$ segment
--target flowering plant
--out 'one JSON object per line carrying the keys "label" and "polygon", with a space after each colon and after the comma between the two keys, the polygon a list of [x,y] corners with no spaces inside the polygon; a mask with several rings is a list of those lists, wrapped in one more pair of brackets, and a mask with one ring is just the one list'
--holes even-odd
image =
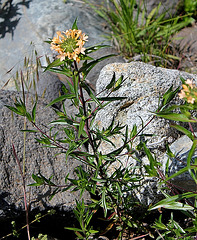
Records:
{"label": "flowering plant", "polygon": [[[52,176],[48,179],[41,173],[31,175],[35,182],[30,186],[50,185],[54,190],[51,199],[57,192],[72,191],[79,191],[81,199],[85,190],[92,197],[89,205],[85,204],[85,200],[76,201],[76,207],[74,211],[76,217],[81,227],[67,227],[68,230],[73,230],[79,239],[87,239],[91,236],[100,233],[91,226],[91,219],[99,209],[103,209],[104,218],[107,220],[106,229],[102,232],[103,235],[111,229],[115,229],[121,238],[129,224],[135,226],[138,232],[146,231],[146,235],[149,235],[148,230],[144,230],[143,224],[134,225],[135,218],[131,219],[128,214],[124,215],[124,211],[128,208],[131,214],[139,204],[129,192],[138,187],[142,178],[137,172],[135,167],[131,165],[125,166],[119,159],[124,149],[129,156],[133,155],[132,142],[138,134],[135,126],[129,137],[128,127],[117,124],[113,120],[110,125],[99,129],[94,125],[94,119],[98,111],[103,108],[112,101],[119,101],[126,98],[120,96],[114,97],[110,97],[111,94],[119,89],[124,80],[122,76],[117,80],[115,74],[106,88],[108,93],[106,97],[98,97],[88,85],[86,81],[86,77],[90,70],[99,62],[114,55],[107,55],[97,59],[93,59],[89,54],[107,46],[99,45],[85,48],[85,44],[88,37],[77,28],[77,21],[75,21],[72,28],[62,33],[58,31],[57,36],[47,42],[51,45],[51,49],[57,52],[57,58],[44,69],[60,74],[66,75],[67,85],[62,86],[63,95],[52,101],[48,106],[52,106],[59,101],[62,105],[61,110],[54,109],[59,118],[49,123],[55,131],[54,126],[60,126],[53,136],[50,130],[50,134],[40,129],[36,122],[36,108],[37,104],[36,101],[30,114],[27,110],[25,102],[20,99],[15,101],[15,107],[8,106],[8,108],[14,112],[27,118],[37,130],[41,134],[40,138],[35,138],[38,142],[48,147],[58,148],[60,152],[65,154],[67,161],[77,160],[82,163],[74,169],[75,178],[71,178],[69,173],[66,174],[64,187],[54,183]],[[111,140],[112,135],[119,135],[123,141],[123,145],[107,154],[100,152],[100,144],[107,141],[114,149],[115,145]],[[64,101],[71,101],[76,110],[74,116],[68,114]],[[118,161],[119,167],[115,168],[113,173],[109,171],[110,167]],[[26,130],[32,132],[32,130]]]}
{"label": "flowering plant", "polygon": [[197,89],[193,83],[193,81],[189,79],[187,79],[185,83],[185,84],[182,85],[183,89],[179,94],[178,93],[180,99],[184,99],[185,100],[189,103],[194,104],[195,101],[196,103],[197,97]]}
{"label": "flowering plant", "polygon": [[[122,96],[110,97],[111,93],[117,91],[125,80],[122,76],[117,80],[115,72],[110,82],[106,87],[107,92],[107,96],[102,98],[95,94],[86,82],[86,77],[90,70],[99,62],[113,55],[108,55],[94,60],[89,54],[107,46],[101,45],[84,48],[88,37],[77,28],[77,22],[75,21],[72,28],[64,32],[57,32],[57,36],[50,40],[51,48],[57,52],[57,59],[50,63],[45,69],[59,74],[63,74],[67,76],[67,86],[62,86],[63,94],[48,105],[49,107],[58,102],[62,103],[62,109],[54,109],[57,114],[58,118],[50,123],[50,127],[56,125],[60,126],[53,136],[50,128],[50,134],[40,129],[36,122],[36,110],[37,102],[35,101],[32,111],[28,112],[26,106],[25,101],[16,99],[15,106],[6,106],[11,110],[16,113],[27,118],[41,135],[40,138],[35,138],[38,142],[48,147],[58,148],[60,152],[65,154],[67,161],[72,161],[76,160],[81,163],[74,169],[75,177],[71,178],[66,172],[65,181],[65,185],[59,185],[53,181],[53,176],[47,178],[41,173],[31,175],[34,181],[31,186],[47,185],[54,189],[51,199],[57,193],[67,191],[80,191],[80,198],[76,203],[74,211],[76,218],[79,222],[79,226],[65,228],[74,231],[78,239],[92,239],[93,236],[104,235],[111,230],[117,234],[117,239],[122,239],[124,235],[128,239],[139,239],[143,237],[153,237],[151,225],[147,216],[151,213],[146,210],[144,215],[138,214],[139,208],[148,209],[148,207],[141,204],[136,195],[136,191],[141,187],[141,182],[144,178],[138,167],[131,165],[124,165],[120,158],[123,156],[131,157],[140,162],[134,153],[141,151],[148,156],[149,163],[144,166],[147,176],[159,178],[159,168],[161,164],[157,161],[148,148],[143,140],[136,147],[132,146],[137,136],[143,136],[142,131],[153,119],[143,126],[139,131],[135,125],[129,134],[127,126],[121,126],[113,120],[109,126],[104,126],[101,130],[94,125],[94,119],[98,111],[111,102],[124,99]],[[154,115],[172,120],[187,122],[197,122],[196,118],[192,117],[190,110],[196,109],[196,89],[193,83],[189,80],[182,79],[183,83],[183,90],[179,93],[179,97],[186,100],[186,104],[169,106],[172,99],[177,95],[179,88],[172,90],[172,87],[165,93],[159,106]],[[194,136],[194,133],[184,128],[177,125],[176,128],[190,137],[194,142],[188,160],[188,166],[183,171],[189,171],[197,184],[197,177],[192,171],[196,166],[190,163],[191,157],[197,145],[197,141]],[[158,203],[153,209],[163,206],[184,210],[184,206],[176,203],[177,199],[196,197],[196,193],[185,194],[176,198],[167,198],[166,202]],[[92,220],[101,208],[106,222],[104,230],[93,228]],[[69,101],[75,106],[76,112],[74,115],[68,115],[64,100]],[[105,155],[99,148],[103,142],[109,143],[114,148]],[[118,149],[111,139],[115,135],[119,135],[122,140],[122,144]],[[91,198],[88,206],[83,198],[84,191],[88,192]],[[173,230],[172,223],[166,227],[167,234]],[[163,226],[160,219],[157,223],[157,229]],[[172,110],[179,108],[181,112],[177,113]],[[114,171],[108,171],[112,166]],[[171,218],[171,222],[178,226]],[[85,98],[85,91],[88,96]],[[25,130],[32,133],[32,130]],[[196,215],[193,220],[197,220]],[[145,217],[147,222],[143,222]],[[113,166],[117,163],[116,167]],[[28,237],[30,239],[30,233]]]}
{"label": "flowering plant", "polygon": [[80,56],[81,54],[85,54],[85,48],[83,47],[85,43],[85,41],[87,41],[88,36],[87,36],[80,30],[72,29],[74,30],[70,29],[65,32],[63,32],[57,31],[57,37],[54,37],[52,40],[51,45],[51,49],[57,51],[60,55],[56,56],[61,59],[59,60],[61,61],[65,60],[66,57],[71,60],[74,59],[78,64],[80,61]]}

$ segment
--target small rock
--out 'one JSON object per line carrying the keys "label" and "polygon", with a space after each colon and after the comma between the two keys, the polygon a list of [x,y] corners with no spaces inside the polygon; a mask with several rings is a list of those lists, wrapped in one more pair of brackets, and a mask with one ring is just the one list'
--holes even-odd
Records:
{"label": "small rock", "polygon": [[[168,170],[167,174],[170,176],[175,173],[187,166],[187,159],[188,155],[193,143],[191,139],[188,136],[184,135],[178,139],[169,146],[172,153],[176,155],[175,156],[174,158],[170,158]],[[180,190],[192,191],[196,191],[196,184],[188,172],[188,171],[185,172],[171,180],[174,184],[180,187]],[[161,160],[162,158],[163,168],[165,170],[168,159],[168,156],[165,154],[159,157]],[[197,152],[196,150],[192,158],[194,160],[197,156]]]}

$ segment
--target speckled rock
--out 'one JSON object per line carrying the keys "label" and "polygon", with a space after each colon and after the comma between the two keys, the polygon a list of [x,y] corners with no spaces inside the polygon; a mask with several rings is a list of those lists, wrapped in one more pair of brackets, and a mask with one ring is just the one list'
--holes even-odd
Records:
{"label": "speckled rock", "polygon": [[[158,158],[162,159],[163,167],[164,171],[165,170],[168,159],[169,158],[169,163],[167,164],[169,165],[167,174],[170,176],[175,173],[187,166],[187,159],[188,155],[193,143],[191,139],[185,135],[183,136],[182,136],[170,145],[170,149],[175,156],[170,158],[166,155],[165,153]],[[187,171],[172,179],[171,180],[171,181],[183,190],[184,190],[196,191],[196,185],[190,174]],[[197,152],[196,150],[192,158],[194,160],[197,156]]]}
{"label": "speckled rock", "polygon": [[[109,96],[117,96],[126,97],[125,100],[113,102],[98,112],[95,121],[100,128],[109,126],[113,118],[121,125],[127,125],[130,132],[135,124],[136,124],[139,131],[153,116],[152,112],[156,111],[158,104],[160,95],[161,96],[173,85],[175,88],[181,85],[180,76],[187,79],[188,78],[197,80],[197,76],[175,70],[171,70],[157,67],[139,62],[130,62],[132,63],[120,64],[116,63],[108,65],[102,69],[98,80],[96,89],[97,93],[102,92],[99,96],[106,96],[108,92],[103,91],[108,83],[109,83],[114,73],[115,73],[117,79],[122,75],[124,80],[122,87]],[[155,149],[155,153],[162,154],[158,149],[160,148],[164,148],[166,142],[170,143],[176,140],[179,136],[178,132],[171,128],[169,123],[170,122],[164,119],[156,118],[141,132],[144,134],[153,135],[153,137],[144,136],[144,140],[148,140],[147,144],[150,148]],[[112,148],[108,144],[104,143],[100,146],[103,153],[109,152]],[[113,140],[117,146],[121,146],[122,142],[121,137],[115,136]],[[130,159],[131,163],[134,160]]]}
{"label": "speckled rock", "polygon": [[[160,97],[173,85],[174,89],[182,84],[180,78],[180,77],[192,79],[197,83],[197,76],[176,70],[164,69],[140,62],[133,62],[129,63],[123,64],[118,63],[110,64],[104,67],[101,72],[96,86],[96,90],[100,97],[106,96],[109,92],[104,89],[111,80],[114,73],[117,80],[122,74],[123,78],[123,86],[109,96],[127,97],[125,100],[112,102],[103,109],[99,111],[95,119],[95,125],[99,128],[105,128],[109,125],[114,117],[115,123],[119,122],[120,125],[127,125],[130,133],[134,124],[136,124],[138,131],[146,124],[150,121],[153,116],[152,112],[156,111]],[[163,155],[165,151],[165,144],[174,142],[176,140],[181,136],[179,132],[170,127],[170,122],[167,120],[159,118],[154,118],[141,133],[147,135],[136,138],[133,144],[134,149],[139,140],[147,142],[147,146],[154,155],[157,156],[161,163],[165,166],[166,158],[164,159]],[[156,202],[161,195],[158,190],[157,184],[157,180],[152,178],[145,178],[141,184],[140,190],[136,192],[136,195],[142,203],[149,204]],[[118,161],[108,169],[111,173],[122,164],[125,166],[131,165],[136,166],[141,166],[140,161],[144,165],[149,164],[148,158],[141,152],[136,152],[135,156],[138,160],[137,162],[133,157],[124,156],[124,150],[119,157],[120,163]],[[100,146],[100,150],[104,155],[115,149],[110,144],[103,142]],[[118,147],[122,146],[123,142],[121,136],[114,135],[110,140]],[[178,180],[185,183],[187,187],[192,186],[187,174]],[[144,169],[140,167],[139,172],[140,175],[145,173]],[[173,103],[177,103],[181,100],[177,99]],[[160,170],[164,172],[164,168]],[[154,135],[151,138],[150,135]]]}
{"label": "speckled rock", "polygon": [[[21,97],[21,95],[15,92],[0,90],[0,187],[0,203],[1,207],[0,218],[7,217],[14,213],[24,209],[23,197],[22,180],[16,160],[13,153],[12,145],[13,143],[22,168],[24,142],[24,138],[22,130],[24,126],[24,118],[15,114],[12,116],[11,111],[4,105],[13,105],[15,97]],[[27,133],[25,143],[26,154],[25,155],[25,177],[27,185],[34,182],[31,176],[38,173],[39,171],[48,178],[52,175],[54,176],[54,182],[59,185],[65,185],[64,179],[68,172],[72,177],[74,168],[81,163],[70,159],[66,162],[64,154],[56,155],[55,154],[62,152],[58,149],[41,147],[43,146],[34,139],[38,134]],[[56,207],[60,209],[68,209],[73,207],[75,203],[75,199],[78,198],[78,194],[66,192],[55,195],[53,199],[49,202],[49,196],[55,189],[47,186],[41,187],[27,187],[27,195],[28,201],[32,210],[36,209],[43,210]],[[36,123],[41,129],[49,133],[49,130],[47,126],[49,122],[56,119],[56,115],[50,107],[46,109],[46,105],[43,100],[39,100],[37,108],[37,118]],[[28,97],[29,107],[33,96],[29,94]],[[27,121],[27,128],[32,130],[33,128]]]}

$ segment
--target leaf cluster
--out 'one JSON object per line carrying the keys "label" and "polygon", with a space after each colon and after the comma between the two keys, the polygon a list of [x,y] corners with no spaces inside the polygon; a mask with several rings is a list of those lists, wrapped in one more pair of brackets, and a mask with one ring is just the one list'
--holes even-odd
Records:
{"label": "leaf cluster", "polygon": [[91,3],[85,0],[95,11],[99,16],[105,20],[110,31],[106,36],[112,40],[119,51],[124,56],[130,59],[135,59],[147,62],[153,61],[155,65],[168,66],[175,61],[180,60],[171,51],[170,47],[172,39],[172,35],[192,22],[191,18],[187,18],[187,15],[183,16],[169,17],[167,19],[168,11],[166,11],[160,14],[160,8],[162,3],[158,4],[148,15],[147,13],[145,1],[141,1],[141,4],[135,0],[115,0],[105,1],[105,4],[100,6]]}
{"label": "leaf cluster", "polygon": [[[69,163],[70,159],[74,160],[80,163],[74,170],[74,177],[70,177],[69,173],[65,174],[65,185],[60,185],[53,180],[53,176],[46,178],[41,172],[32,174],[34,182],[29,186],[36,186],[47,185],[54,189],[51,198],[59,192],[69,191],[74,192],[80,192],[80,201],[76,201],[76,206],[74,213],[79,223],[78,227],[67,227],[67,229],[73,230],[79,239],[87,239],[94,234],[98,234],[98,230],[93,229],[91,222],[94,214],[98,209],[102,209],[104,219],[110,223],[106,229],[111,229],[113,225],[119,233],[121,240],[125,229],[142,229],[143,234],[149,234],[149,230],[143,226],[143,221],[139,222],[132,214],[136,206],[141,206],[136,193],[140,188],[145,177],[154,177],[171,189],[172,185],[170,180],[186,172],[188,172],[196,184],[197,181],[196,159],[193,158],[197,143],[196,137],[193,132],[177,124],[173,126],[178,130],[187,135],[193,142],[193,144],[187,158],[187,166],[171,176],[163,175],[160,169],[161,165],[151,151],[146,145],[146,141],[142,140],[136,147],[133,147],[133,143],[137,136],[143,136],[142,132],[147,125],[156,117],[162,117],[173,121],[192,122],[196,122],[195,118],[191,116],[190,110],[196,110],[196,105],[189,104],[177,105],[170,105],[171,101],[175,98],[179,88],[174,90],[171,86],[161,99],[158,108],[154,113],[153,118],[139,130],[135,124],[129,134],[128,126],[122,126],[112,118],[111,125],[100,127],[95,125],[94,120],[97,113],[107,105],[114,101],[120,101],[125,98],[121,96],[111,97],[111,94],[118,90],[126,79],[122,76],[117,79],[115,72],[106,87],[106,97],[98,97],[86,83],[85,79],[90,70],[99,62],[111,56],[105,56],[95,60],[89,57],[88,54],[105,46],[94,46],[86,49],[82,64],[79,68],[76,61],[67,59],[63,61],[56,60],[48,65],[45,69],[58,73],[63,74],[67,76],[67,87],[63,85],[63,95],[52,101],[47,107],[51,106],[59,101],[63,104],[61,110],[53,109],[59,118],[49,123],[50,134],[46,133],[37,126],[36,121],[36,101],[30,113],[27,109],[25,99],[16,99],[14,106],[6,106],[12,111],[17,114],[27,118],[41,135],[37,141],[47,147],[51,147],[58,148],[60,152],[65,155],[65,160]],[[167,240],[174,234],[178,237],[185,233],[193,235],[196,228],[196,192],[185,192],[172,196],[164,189],[163,193],[166,198],[149,208],[152,210],[165,207],[166,209],[183,211],[192,218],[193,227],[184,231],[173,218],[166,224],[162,223],[161,216],[153,227],[164,232],[158,236],[165,236]],[[131,158],[138,161],[140,166],[141,161],[135,154],[138,151],[147,156],[149,163],[143,166],[146,172],[143,176],[141,166],[138,167],[133,164],[125,164],[125,159],[129,160]],[[75,108],[75,114],[69,116],[65,104],[65,100],[71,102]],[[91,202],[86,206],[83,196],[85,192],[88,192],[91,198]],[[128,5],[132,8],[127,10],[124,0],[119,0],[125,11],[133,11],[134,5]],[[112,148],[107,152],[102,151],[101,147],[105,142]],[[115,136],[122,140],[118,148],[116,144],[112,139]],[[168,157],[174,157],[174,153],[167,146]],[[146,22],[148,29],[152,20],[153,12]],[[194,199],[194,204],[187,203],[191,198]],[[111,1],[118,8],[117,2]],[[55,130],[54,126],[58,126],[58,131]],[[179,108],[179,113],[173,112]],[[53,128],[56,132],[51,134]],[[26,131],[33,132],[33,130],[27,130]],[[39,220],[39,215],[35,220]]]}

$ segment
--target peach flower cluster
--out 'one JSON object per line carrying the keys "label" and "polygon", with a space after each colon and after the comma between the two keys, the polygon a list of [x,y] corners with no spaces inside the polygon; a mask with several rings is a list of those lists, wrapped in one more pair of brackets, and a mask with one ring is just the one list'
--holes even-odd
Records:
{"label": "peach flower cluster", "polygon": [[56,57],[60,58],[61,61],[65,60],[67,58],[72,60],[72,59],[76,61],[78,64],[80,61],[80,54],[85,54],[85,48],[83,47],[88,38],[81,30],[71,29],[70,29],[65,32],[63,31],[64,32],[57,31],[57,37],[54,37],[51,42],[51,49],[56,51],[60,54]]}
{"label": "peach flower cluster", "polygon": [[188,79],[187,79],[185,83],[185,84],[182,85],[183,88],[179,94],[178,94],[180,99],[184,99],[189,103],[194,104],[194,103],[197,99],[197,89],[195,85],[193,84],[192,80]]}

